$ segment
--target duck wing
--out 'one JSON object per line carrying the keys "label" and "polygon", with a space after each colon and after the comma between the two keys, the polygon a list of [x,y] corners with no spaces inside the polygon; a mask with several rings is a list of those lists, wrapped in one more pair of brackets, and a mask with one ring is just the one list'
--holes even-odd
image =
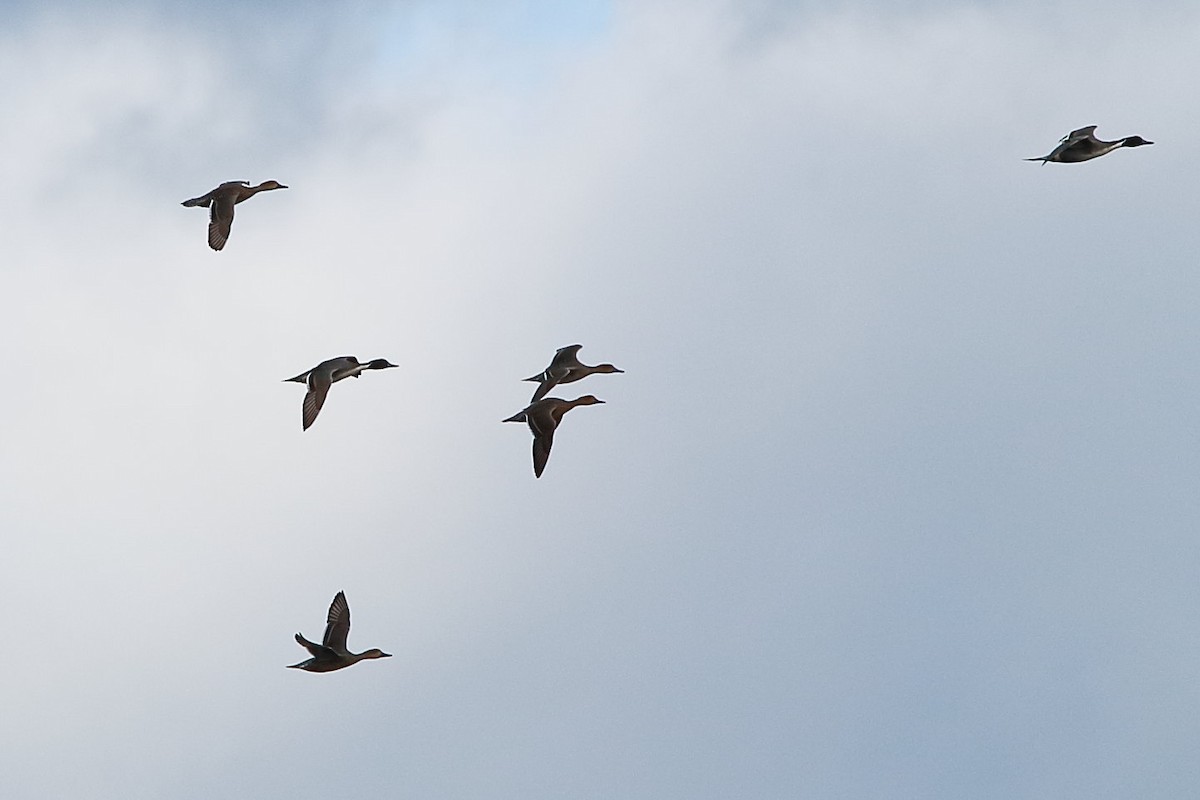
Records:
{"label": "duck wing", "polygon": [[350,615],[347,602],[343,592],[339,591],[335,596],[329,609],[323,643],[325,647],[336,652],[346,652],[348,635],[350,627]]}
{"label": "duck wing", "polygon": [[295,633],[295,640],[309,652],[313,658],[320,659],[326,659],[336,657],[336,654],[326,646],[309,641],[300,633]]}
{"label": "duck wing", "polygon": [[234,216],[235,198],[231,193],[224,192],[213,198],[211,203],[210,220],[208,231],[208,243],[213,250],[220,251],[224,246],[230,234]]}
{"label": "duck wing", "polygon": [[543,375],[542,381],[531,397],[530,404],[535,403],[543,398],[554,388],[558,385],[560,379],[552,375],[549,369]]}
{"label": "duck wing", "polygon": [[575,367],[582,366],[577,357],[578,352],[583,346],[579,344],[575,344],[558,349],[550,365],[550,370],[557,370],[564,369],[569,370]]}
{"label": "duck wing", "polygon": [[536,409],[527,409],[526,419],[534,438],[532,451],[534,465],[535,477],[540,477],[548,461],[553,442],[554,432],[561,418],[561,414],[555,417],[554,410],[557,406],[543,407]]}
{"label": "duck wing", "polygon": [[540,433],[536,433],[534,439],[532,447],[533,463],[535,477],[540,477],[546,467],[553,443],[553,428]]}
{"label": "duck wing", "polygon": [[540,375],[534,378],[541,381],[540,385],[531,398],[530,403],[539,401],[544,397],[558,384],[569,379],[571,372],[575,369],[583,366],[577,357],[577,353],[583,346],[576,344],[558,349],[548,368]]}
{"label": "duck wing", "polygon": [[310,375],[308,383],[309,390],[304,398],[302,416],[303,430],[307,430],[315,421],[324,403],[331,384],[328,375],[323,376],[315,375]]}
{"label": "duck wing", "polygon": [[344,356],[324,362],[321,366],[330,370],[331,382],[336,382],[348,377],[360,377],[361,373],[365,370],[367,365],[363,364],[354,356]]}
{"label": "duck wing", "polygon": [[1073,143],[1083,139],[1094,138],[1094,132],[1098,126],[1090,125],[1073,131],[1059,141],[1063,143]]}

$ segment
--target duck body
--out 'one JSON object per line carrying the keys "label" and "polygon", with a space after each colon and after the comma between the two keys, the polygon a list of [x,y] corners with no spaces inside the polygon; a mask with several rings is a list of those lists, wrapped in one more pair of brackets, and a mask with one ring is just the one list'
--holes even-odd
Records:
{"label": "duck body", "polygon": [[361,362],[354,356],[342,356],[324,361],[312,368],[283,382],[295,382],[304,383],[308,389],[302,408],[302,418],[303,430],[307,430],[314,422],[322,407],[328,392],[333,383],[349,377],[359,377],[363,371],[398,367],[384,359],[376,359],[365,363]]}
{"label": "duck body", "polygon": [[1113,141],[1104,141],[1096,138],[1094,132],[1097,126],[1093,125],[1073,131],[1061,139],[1059,146],[1046,156],[1026,159],[1028,161],[1040,161],[1044,164],[1049,162],[1066,163],[1076,163],[1100,157],[1122,147],[1135,147],[1154,144],[1138,136],[1132,136]]}
{"label": "duck body", "polygon": [[287,667],[312,672],[329,672],[351,666],[362,660],[391,657],[376,647],[358,654],[347,650],[347,639],[350,626],[350,615],[344,592],[340,591],[335,596],[328,611],[326,627],[321,645],[308,640],[300,633],[295,633],[295,641],[309,651],[311,658]]}
{"label": "duck body", "polygon": [[210,221],[208,231],[208,245],[215,251],[222,250],[230,234],[234,213],[234,206],[262,191],[278,189],[287,189],[288,187],[273,180],[269,180],[253,187],[246,181],[232,181],[223,183],[204,195],[184,201],[182,205],[188,207],[204,207],[210,209]]}
{"label": "duck body", "polygon": [[531,403],[541,400],[557,385],[575,382],[593,374],[612,373],[624,373],[612,364],[601,364],[593,366],[582,364],[578,359],[578,352],[583,346],[576,344],[558,349],[549,366],[541,373],[522,380],[540,383],[531,398]]}
{"label": "duck body", "polygon": [[534,473],[539,479],[545,468],[553,443],[554,433],[566,413],[577,406],[605,403],[590,394],[572,400],[550,397],[543,398],[533,402],[524,409],[503,422],[523,422],[527,424],[534,438],[532,448]]}

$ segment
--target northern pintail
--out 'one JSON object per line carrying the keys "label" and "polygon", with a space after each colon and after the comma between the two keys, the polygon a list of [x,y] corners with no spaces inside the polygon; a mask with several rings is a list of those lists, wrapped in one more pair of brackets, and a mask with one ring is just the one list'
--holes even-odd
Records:
{"label": "northern pintail", "polygon": [[587,395],[571,400],[549,397],[538,400],[503,422],[523,422],[527,423],[534,437],[532,448],[535,477],[540,477],[547,463],[553,442],[554,431],[561,421],[566,412],[578,406],[605,403],[591,395]]}
{"label": "northern pintail", "polygon": [[558,349],[549,366],[541,373],[522,380],[540,383],[531,399],[531,403],[540,400],[557,385],[575,382],[593,374],[604,373],[623,373],[623,371],[608,363],[591,366],[583,364],[579,361],[577,355],[583,345],[576,344]]}
{"label": "northern pintail", "polygon": [[251,186],[248,181],[236,181],[226,182],[202,196],[183,201],[182,206],[193,207],[198,206],[210,208],[210,221],[208,229],[208,243],[213,250],[218,251],[223,248],[230,234],[235,205],[262,191],[289,188],[273,180],[269,180],[256,186]]}
{"label": "northern pintail", "polygon": [[330,387],[334,383],[348,377],[359,377],[364,370],[373,370],[398,367],[384,359],[377,359],[362,364],[355,356],[344,356],[327,360],[308,370],[290,379],[285,379],[285,382],[298,382],[306,384],[308,391],[304,399],[302,419],[304,431],[308,429],[314,422],[322,407]]}
{"label": "northern pintail", "polygon": [[362,660],[391,657],[376,647],[361,653],[353,653],[347,650],[347,639],[350,627],[350,615],[348,605],[343,592],[339,591],[335,596],[328,611],[326,627],[321,645],[308,640],[300,633],[295,633],[295,641],[308,650],[312,657],[297,664],[287,666],[312,672],[330,672],[350,666]]}
{"label": "northern pintail", "polygon": [[1073,163],[1094,159],[1121,147],[1135,147],[1154,144],[1138,136],[1130,136],[1114,141],[1103,141],[1096,138],[1093,133],[1098,126],[1092,125],[1073,131],[1061,139],[1059,146],[1046,156],[1026,159],[1030,161],[1040,161],[1044,164],[1048,162]]}

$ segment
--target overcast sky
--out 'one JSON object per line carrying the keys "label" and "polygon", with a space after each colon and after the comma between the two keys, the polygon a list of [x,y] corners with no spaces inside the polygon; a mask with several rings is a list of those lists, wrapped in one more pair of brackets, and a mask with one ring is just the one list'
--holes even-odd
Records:
{"label": "overcast sky", "polygon": [[[8,4],[0,34],[1,336],[8,348],[0,468],[0,591],[10,610],[0,686],[0,794],[8,799],[410,798],[847,798],[1181,798],[1200,785],[1200,552],[1198,172],[1200,9],[1195,3],[806,2],[669,0],[485,3],[480,1],[341,4]],[[555,349],[576,342],[583,360],[624,368],[553,392],[606,399],[565,418],[543,478],[533,479],[528,429],[499,422],[522,408]],[[320,637],[330,599],[341,588],[352,607],[351,650],[379,647],[396,656],[323,676],[283,668],[306,657],[291,636]],[[401,365],[335,385],[315,426],[301,432],[302,387],[281,380],[345,353]],[[241,204],[225,251],[206,248],[206,211],[179,205],[228,179],[289,185]],[[1095,124],[1102,139],[1138,134],[1157,143],[1079,165],[1029,164],[1074,128]]]}

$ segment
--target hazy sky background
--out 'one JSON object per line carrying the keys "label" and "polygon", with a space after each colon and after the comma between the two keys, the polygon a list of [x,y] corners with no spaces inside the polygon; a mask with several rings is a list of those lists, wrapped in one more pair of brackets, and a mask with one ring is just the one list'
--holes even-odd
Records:
{"label": "hazy sky background", "polygon": [[[406,798],[1184,798],[1200,783],[1200,664],[1197,253],[1200,8],[1194,3],[823,2],[256,3],[7,5],[0,34],[1,334],[8,347],[0,470],[0,589],[10,609],[0,699],[0,794],[11,799]],[[528,429],[499,422],[523,407],[554,348],[579,342],[583,359],[625,368],[554,392],[608,400],[566,417],[543,479],[533,479]],[[351,649],[382,648],[396,657],[323,676],[283,669],[305,657],[291,635],[320,636],[329,601],[344,588],[352,610]],[[301,433],[302,387],[281,380],[343,353],[401,365],[335,386],[315,427]],[[178,205],[228,179],[290,185],[241,205],[225,252],[206,248],[206,212]],[[1078,165],[1022,163],[1089,123],[1106,139],[1139,133],[1157,144]]]}

